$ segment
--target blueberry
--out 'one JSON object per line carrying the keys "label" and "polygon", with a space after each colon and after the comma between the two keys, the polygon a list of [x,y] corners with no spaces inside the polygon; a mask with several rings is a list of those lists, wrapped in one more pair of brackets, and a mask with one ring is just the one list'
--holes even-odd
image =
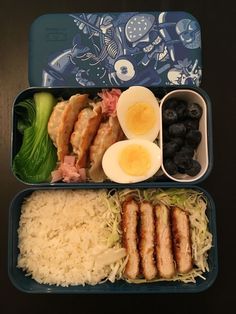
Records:
{"label": "blueberry", "polygon": [[196,103],[189,103],[187,107],[187,114],[189,118],[194,119],[200,119],[200,118],[202,115],[202,111],[203,111],[201,107],[201,106]]}
{"label": "blueberry", "polygon": [[178,169],[174,162],[170,159],[168,159],[164,161],[164,167],[167,173],[171,175],[173,175],[177,173],[178,171]]}
{"label": "blueberry", "polygon": [[192,158],[194,155],[194,149],[192,147],[185,145],[186,146],[182,146],[179,152],[189,157],[190,158]]}
{"label": "blueberry", "polygon": [[187,116],[187,102],[186,102],[182,100],[180,100],[175,110],[176,110],[176,111],[178,118],[179,122],[181,120],[184,120]]}
{"label": "blueberry", "polygon": [[201,168],[201,166],[199,162],[195,160],[194,161],[193,159],[192,164],[191,168],[190,168],[186,170],[186,174],[188,174],[190,176],[195,176],[200,172]]}
{"label": "blueberry", "polygon": [[186,128],[184,124],[182,123],[176,123],[171,125],[170,124],[169,131],[169,135],[173,137],[182,137],[184,136],[186,132]]}
{"label": "blueberry", "polygon": [[170,137],[168,128],[163,128],[163,141],[165,142],[169,142],[171,139],[171,137]]}
{"label": "blueberry", "polygon": [[175,109],[178,104],[178,99],[174,98],[169,98],[168,101],[167,99],[163,105],[165,110],[168,109]]}
{"label": "blueberry", "polygon": [[197,119],[188,119],[184,121],[185,126],[187,130],[187,131],[192,130],[198,130],[199,126],[199,120]]}
{"label": "blueberry", "polygon": [[199,144],[201,141],[202,135],[200,131],[198,130],[192,130],[188,131],[185,138],[186,140],[186,144],[194,148],[197,148]]}
{"label": "blueberry", "polygon": [[179,166],[180,167],[177,167],[179,173],[184,174],[186,173],[186,169]]}
{"label": "blueberry", "polygon": [[179,137],[174,137],[170,139],[172,140],[171,141],[176,143],[178,145],[178,149],[176,150],[180,150],[180,148],[184,145],[184,141],[183,138]]}
{"label": "blueberry", "polygon": [[[184,154],[180,152],[177,152],[174,157],[173,160],[174,162],[177,166],[179,168],[186,171],[186,170],[191,168],[192,166],[192,158],[190,158]],[[182,173],[184,172],[179,171]]]}
{"label": "blueberry", "polygon": [[164,109],[163,116],[163,124],[164,124],[168,125],[176,122],[178,118],[176,111],[173,109],[166,109],[165,111]]}
{"label": "blueberry", "polygon": [[178,148],[178,147],[177,143],[176,143],[172,141],[171,142],[165,143],[163,146],[163,152],[164,158],[171,157],[174,155]]}

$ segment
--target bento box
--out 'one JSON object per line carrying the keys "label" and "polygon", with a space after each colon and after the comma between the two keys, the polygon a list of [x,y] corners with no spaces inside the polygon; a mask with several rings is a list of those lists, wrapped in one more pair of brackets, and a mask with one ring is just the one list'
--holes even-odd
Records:
{"label": "bento box", "polygon": [[[8,268],[9,279],[16,288],[27,293],[89,294],[110,293],[188,293],[205,291],[214,283],[218,270],[215,202],[206,190],[192,185],[204,181],[212,170],[213,162],[212,117],[210,97],[200,86],[202,73],[201,38],[200,26],[196,18],[186,12],[116,12],[49,14],[38,17],[31,26],[29,40],[29,79],[30,87],[20,92],[15,98],[12,109],[11,167],[16,179],[31,187],[18,193],[11,203],[9,215]],[[60,198],[67,193],[78,194],[84,191],[96,194],[86,203],[91,205],[96,197],[101,199],[101,193],[105,193],[108,198],[105,202],[112,214],[103,213],[99,226],[112,233],[108,243],[118,244],[118,249],[88,260],[88,264],[104,263],[110,270],[109,275],[102,275],[95,285],[91,272],[84,271],[87,280],[79,282],[44,282],[41,275],[45,270],[44,266],[36,275],[25,263],[28,250],[22,247],[22,230],[27,233],[27,225],[21,218],[21,208],[32,201],[31,196],[57,192],[59,198],[51,203],[50,211],[61,207],[65,202]],[[152,228],[161,222],[166,224],[168,247],[173,273],[164,276],[160,264],[152,265],[160,252],[153,252],[151,260],[153,272],[151,280],[144,265],[145,232],[133,233],[132,239],[138,239],[143,245],[137,246],[135,266],[127,270],[129,263],[129,241],[127,235],[124,214],[133,199],[135,223],[143,230],[142,217],[153,212]],[[176,254],[182,242],[176,223],[178,214],[184,219],[186,247],[190,272],[180,272],[181,255]],[[197,242],[190,240],[190,228],[197,228],[202,218],[208,236],[199,242],[204,244],[204,257],[199,263]],[[204,209],[201,217],[197,217],[193,226],[195,204],[193,200],[201,203]],[[38,246],[34,241],[41,233],[31,228],[32,250],[37,253]],[[57,240],[58,230],[49,230],[50,243]],[[159,231],[154,229],[156,250],[160,250]],[[95,209],[90,209],[84,217],[84,226],[88,215],[93,223]],[[58,221],[47,217],[39,225],[47,226]],[[75,110],[74,103],[81,97],[86,104],[81,105],[79,111]],[[65,208],[61,208],[61,214],[70,230],[70,221],[66,218]],[[46,198],[42,197],[41,210],[47,213]],[[67,251],[64,245],[54,257],[59,258]],[[71,204],[70,214],[74,214],[74,205],[84,203],[79,200]],[[65,238],[70,242],[77,225]],[[31,266],[37,265],[40,258],[30,261]],[[73,260],[73,252],[66,257],[68,261]],[[72,180],[67,171],[68,167],[73,173]],[[24,219],[32,213],[23,211]],[[73,266],[68,266],[65,273],[70,273]],[[128,124],[136,131],[130,133]],[[52,268],[47,275],[56,274]],[[23,173],[28,167],[30,176]],[[93,235],[95,228],[92,228],[89,237]],[[95,169],[95,180],[91,168]],[[120,168],[126,172],[120,175]],[[134,278],[129,272],[135,271]],[[43,141],[37,140],[41,134]],[[184,198],[191,193],[189,200]],[[83,154],[79,157],[81,146]],[[157,219],[162,213],[163,219]],[[110,216],[114,221],[107,221]],[[95,125],[97,129],[91,132]],[[142,206],[148,206],[144,211]],[[124,255],[125,247],[128,253]],[[113,260],[119,257],[119,262]],[[116,140],[112,139],[116,133]],[[96,249],[101,249],[99,244]]]}
{"label": "bento box", "polygon": [[[26,184],[41,185],[80,185],[85,183],[89,186],[100,183],[110,186],[141,182],[145,188],[153,183],[164,182],[197,183],[203,181],[210,173],[213,161],[211,104],[207,93],[199,87],[202,75],[201,36],[200,26],[196,18],[187,12],[175,11],[171,12],[113,12],[57,14],[46,14],[38,17],[31,26],[29,40],[29,82],[31,87],[21,92],[14,100],[13,107],[11,164],[13,173],[17,179]],[[158,100],[158,113],[149,114],[149,120],[155,116],[156,122],[151,133],[157,130],[156,138],[150,138],[159,147],[152,148],[151,166],[145,175],[136,175],[124,173],[117,158],[109,157],[109,166],[103,166],[104,156],[95,153],[103,149],[102,142],[107,142],[107,148],[102,152],[108,156],[109,146],[121,140],[134,139],[150,139],[145,135],[127,135],[126,116],[123,111],[130,110],[129,100],[142,105],[143,111],[147,95],[151,91]],[[40,92],[48,92],[56,99],[58,111],[54,106],[52,116],[56,110],[60,115],[62,110],[66,111],[61,102],[70,102],[70,97],[79,94],[88,94],[90,99],[87,107],[91,105],[91,101],[100,97],[102,105],[102,117],[99,123],[90,120],[88,108],[79,113],[77,122],[73,121],[74,129],[67,125],[63,130],[64,134],[71,132],[71,137],[65,150],[65,142],[58,146],[59,138],[55,133],[61,126],[56,118],[48,121],[48,133],[44,137],[44,142],[37,139],[37,135],[28,136],[24,139],[23,133],[30,133],[31,118],[35,115],[34,95]],[[172,128],[163,116],[170,114],[168,105],[172,97],[181,106],[188,106],[196,103],[202,115],[199,121],[190,122],[187,113],[183,119],[183,107]],[[118,102],[118,97],[131,88],[133,92],[123,102],[122,117],[117,114],[122,131],[117,124],[113,96]],[[132,117],[136,129],[138,124],[147,126],[151,121],[145,122],[140,112],[139,119]],[[144,93],[139,100],[136,90],[139,86],[146,87],[149,91]],[[167,141],[167,128],[174,132]],[[180,126],[186,135],[177,136]],[[113,134],[114,140],[109,139],[108,127]],[[97,123],[96,133],[89,131]],[[62,115],[61,120],[69,119],[69,115]],[[46,104],[41,110],[47,115]],[[98,120],[98,108],[93,107]],[[107,130],[102,123],[105,116]],[[87,134],[87,138],[82,138],[83,131]],[[107,92],[107,100],[101,96]],[[21,153],[22,144],[26,146]],[[42,161],[38,165],[36,159]],[[121,131],[125,134],[121,138]],[[57,149],[57,157],[55,151],[55,145]],[[36,133],[42,132],[40,128]],[[67,151],[66,157],[63,151]],[[88,121],[91,125],[89,130]],[[118,165],[114,165],[115,160]]]}
{"label": "bento box", "polygon": [[[29,188],[18,193],[12,201],[9,213],[8,265],[8,272],[10,280],[15,287],[23,292],[31,293],[82,294],[97,294],[101,293],[110,294],[125,293],[123,294],[140,293],[191,293],[204,291],[210,287],[214,282],[216,278],[218,270],[217,247],[216,219],[215,206],[211,196],[203,189],[198,187],[180,184],[177,184],[171,188],[164,184],[157,188],[155,184],[152,189],[148,189],[140,188],[139,192],[147,198],[152,195],[153,199],[155,191],[159,191],[157,195],[164,197],[168,195],[181,202],[181,197],[187,193],[191,203],[193,198],[199,202],[202,195],[204,199],[205,208],[207,228],[212,236],[212,241],[208,248],[207,264],[208,270],[196,277],[194,282],[184,282],[168,279],[160,281],[149,282],[141,280],[132,281],[128,282],[122,278],[113,282],[105,281],[101,281],[97,284],[72,285],[64,286],[60,284],[48,284],[40,283],[40,272],[45,271],[45,261],[35,273],[31,268],[31,275],[29,268],[27,274],[26,269],[30,264],[37,269],[40,256],[33,262],[34,258],[43,247],[43,252],[48,252],[50,246],[45,243],[41,245],[31,245],[32,253],[28,251],[27,247],[23,248],[22,241],[27,238],[27,233],[31,238],[32,242],[42,234],[42,230],[37,232],[36,228],[33,235],[30,225],[34,219],[38,219],[41,214],[38,210],[35,216],[33,206],[34,199],[26,201],[30,196],[40,193],[57,193],[57,198],[62,196],[62,193],[72,193],[70,196],[80,193],[78,197],[83,197],[81,193],[103,193],[98,184],[93,190],[85,188],[74,188],[73,191],[69,188],[61,187],[47,188],[49,187]],[[128,195],[129,191],[121,189],[115,190],[106,190],[107,195],[114,197],[114,193],[120,193],[121,200]],[[54,228],[54,236],[52,231],[46,234],[51,234],[47,241],[51,243],[52,247],[56,237]],[[40,207],[45,213],[46,199],[47,195],[45,194],[42,199]],[[29,258],[33,260],[27,266],[23,266],[27,253]],[[27,212],[24,209],[21,214],[21,208],[23,203],[32,208]],[[195,234],[192,228],[193,220],[190,219],[192,242]],[[68,249],[65,242],[59,250],[58,253]],[[84,206],[81,198],[81,202],[75,206],[82,208]],[[54,259],[57,260],[56,255],[48,262],[52,264]],[[54,216],[53,221],[54,227],[58,216]],[[51,272],[57,273],[54,267],[54,271],[47,272],[50,279]],[[32,273],[37,277],[37,281],[31,278]],[[44,226],[50,224],[48,216]],[[21,245],[19,241],[20,229],[21,227]],[[60,266],[63,261],[58,264],[57,270],[60,271]],[[55,198],[54,203],[55,209],[57,206],[57,202]],[[65,241],[71,241],[65,235]],[[22,214],[26,220],[20,219]],[[131,194],[135,198],[138,194]],[[197,206],[193,201],[193,208]],[[19,260],[20,249],[22,255]],[[70,213],[75,209],[70,208]],[[194,215],[196,215],[196,209],[194,209]],[[69,265],[67,271],[71,271]],[[62,230],[68,230],[69,226],[68,227]],[[81,245],[78,243],[75,248]],[[70,259],[73,260],[73,254]],[[94,233],[96,229],[94,226]]]}
{"label": "bento box", "polygon": [[[205,179],[209,174],[211,170],[213,161],[212,144],[212,128],[211,105],[209,97],[203,90],[198,87],[150,87],[143,91],[152,92],[155,97],[159,99],[160,109],[156,117],[160,127],[160,131],[155,141],[161,152],[159,170],[147,180],[141,178],[138,182],[142,182],[144,187],[148,187],[154,182],[183,182],[196,183]],[[165,168],[165,160],[163,154],[163,149],[166,145],[164,141],[163,130],[165,126],[162,120],[162,116],[165,105],[170,99],[179,99],[181,101],[200,104],[203,112],[200,120],[198,133],[202,135],[201,141],[198,147],[195,151],[195,158],[201,165],[201,170],[197,173],[191,176],[187,174],[183,174],[178,173],[174,175],[169,174]],[[82,94],[88,94],[91,99],[96,98],[98,94],[100,95],[101,90],[97,88],[73,88],[53,87],[49,90],[44,87],[33,87],[27,89],[19,94],[16,98],[13,107],[13,115],[12,150],[11,155],[13,172],[17,178],[27,184],[52,185],[82,184],[85,183],[92,186],[98,183],[96,178],[92,179],[88,176],[87,180],[66,182],[64,180],[54,181],[51,179],[34,182],[30,176],[23,178],[20,175],[14,165],[14,161],[18,155],[22,145],[23,137],[22,133],[19,128],[19,123],[22,119],[22,113],[26,116],[25,110],[19,114],[19,106],[23,101],[33,99],[34,95],[43,92],[48,92],[57,99],[62,99],[66,101],[75,95]],[[92,167],[89,163],[89,157],[95,148],[98,150],[103,141],[107,141],[108,148],[110,134],[105,133],[104,129],[105,123],[100,122],[100,126],[97,126],[97,132],[85,153],[88,159],[86,168],[87,174]],[[117,181],[116,174],[120,168],[119,163],[116,170],[115,157],[109,164],[116,172],[111,178],[104,176],[100,181],[108,187],[123,183],[130,183],[135,184],[136,177],[132,177],[127,180],[122,181],[123,177],[121,175],[121,181]],[[78,141],[83,142],[77,131],[71,130],[70,141],[72,144],[72,136],[75,135],[77,139],[70,154],[77,156],[73,152],[78,145]],[[38,158],[43,158],[40,167],[45,167],[49,160],[50,150],[47,155],[38,153]],[[93,125],[90,129],[86,124],[86,118],[80,123],[84,123],[84,130],[87,126],[87,136],[91,136]],[[120,88],[121,95],[132,90],[132,89],[139,90],[139,87],[133,87],[130,89]],[[19,164],[20,172],[26,166],[29,161],[23,159],[22,163]],[[28,151],[29,158],[32,158],[32,162],[36,165],[32,151]],[[51,172],[57,167],[56,160],[51,168]],[[41,108],[47,110],[47,104],[43,104]],[[79,115],[80,116],[88,110],[84,108]],[[124,114],[122,111],[121,122],[124,121]],[[103,137],[98,140],[99,136],[103,131]],[[125,105],[128,109],[129,101],[126,105],[126,96],[125,98]],[[43,152],[44,146],[37,148]],[[79,118],[75,124],[74,130],[78,124]],[[109,125],[110,117],[105,124]],[[177,146],[176,153],[181,150]],[[112,126],[115,133],[116,126]],[[55,146],[50,149],[55,151]],[[186,119],[182,124],[190,120]],[[128,138],[124,136],[123,141]],[[175,123],[176,126],[182,123]],[[139,119],[143,119],[141,114]],[[175,135],[172,140],[176,140]],[[93,162],[97,157],[93,157]],[[186,131],[187,134],[192,132]],[[113,91],[118,89],[111,89]],[[81,133],[83,128],[81,126]],[[136,139],[135,136],[132,140]],[[102,166],[100,165],[102,171]]]}

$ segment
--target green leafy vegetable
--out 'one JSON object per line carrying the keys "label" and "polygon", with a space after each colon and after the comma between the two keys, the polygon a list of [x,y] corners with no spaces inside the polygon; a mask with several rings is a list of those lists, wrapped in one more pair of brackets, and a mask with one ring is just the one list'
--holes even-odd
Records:
{"label": "green leafy vegetable", "polygon": [[16,105],[16,112],[19,117],[17,128],[18,128],[19,132],[23,134],[23,140],[22,145],[13,162],[13,170],[15,174],[24,181],[31,183],[37,183],[49,181],[51,172],[55,167],[57,159],[56,150],[48,134],[47,129],[48,121],[54,106],[56,104],[56,100],[53,95],[47,92],[39,92],[34,94],[33,99],[27,99]]}
{"label": "green leafy vegetable", "polygon": [[23,134],[24,130],[32,125],[35,118],[36,111],[33,99],[26,99],[26,100],[20,103],[15,106],[15,111],[17,114],[19,119],[17,124],[17,128],[19,131],[19,132]]}

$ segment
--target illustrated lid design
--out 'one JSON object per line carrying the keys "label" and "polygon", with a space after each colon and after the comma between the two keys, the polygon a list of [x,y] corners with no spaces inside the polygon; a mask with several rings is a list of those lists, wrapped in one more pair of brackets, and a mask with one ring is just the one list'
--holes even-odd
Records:
{"label": "illustrated lid design", "polygon": [[39,17],[32,25],[30,39],[30,53],[29,76],[31,85],[39,86],[67,86],[90,87],[129,86],[134,85],[157,86],[184,85],[194,85],[199,86],[202,72],[201,67],[201,36],[199,24],[193,16],[185,12],[151,12],[147,13],[128,12],[124,13],[98,13],[50,14]]}

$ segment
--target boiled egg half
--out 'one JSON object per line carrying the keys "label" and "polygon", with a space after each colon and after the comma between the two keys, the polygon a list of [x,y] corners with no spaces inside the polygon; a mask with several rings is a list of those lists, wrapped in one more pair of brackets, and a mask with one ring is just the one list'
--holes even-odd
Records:
{"label": "boiled egg half", "polygon": [[161,151],[159,147],[154,143],[150,141],[141,139],[131,139],[117,142],[110,146],[106,151],[103,157],[102,162],[102,166],[105,173],[108,178],[113,181],[119,183],[133,183],[143,181],[153,176],[157,172],[161,165]]}
{"label": "boiled egg half", "polygon": [[130,139],[136,138],[141,139],[145,139],[150,141],[154,141],[157,137],[160,129],[160,112],[159,105],[158,101],[155,96],[148,88],[141,86],[132,86],[126,90],[121,94],[117,103],[117,116],[122,129],[127,138]]}

